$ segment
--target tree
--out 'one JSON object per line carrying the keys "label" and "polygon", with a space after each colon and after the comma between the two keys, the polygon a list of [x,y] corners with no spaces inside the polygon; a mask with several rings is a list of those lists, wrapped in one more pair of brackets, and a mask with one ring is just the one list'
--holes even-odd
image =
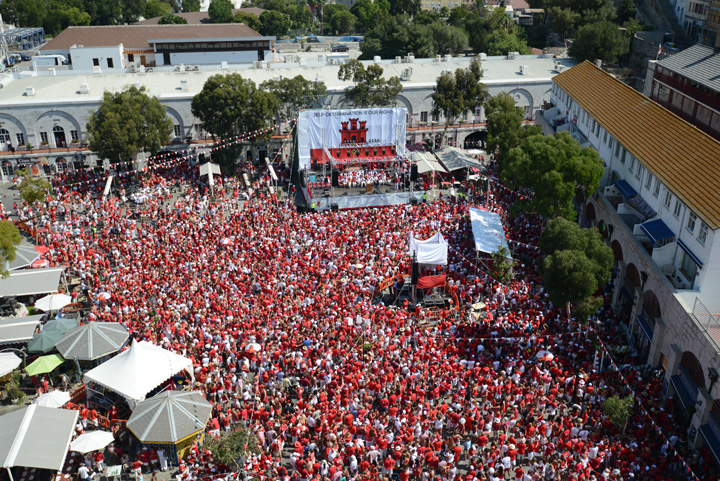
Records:
{"label": "tree", "polygon": [[500,176],[503,181],[514,186],[533,190],[533,197],[530,206],[537,213],[545,217],[556,217],[561,216],[574,220],[576,216],[573,200],[576,195],[586,195],[596,190],[604,171],[603,164],[596,150],[589,147],[581,148],[577,141],[566,132],[559,132],[555,137],[539,135],[533,135],[524,140],[519,147],[511,148],[500,164]]}
{"label": "tree", "polygon": [[403,89],[399,78],[395,76],[388,79],[383,78],[383,69],[380,65],[374,64],[367,67],[357,60],[351,60],[340,67],[337,77],[341,80],[354,82],[355,86],[346,89],[345,96],[357,107],[382,107],[395,105],[399,94]]}
{"label": "tree", "polygon": [[158,23],[161,24],[186,24],[188,23],[186,19],[172,13],[167,13],[161,17]]}
{"label": "tree", "polygon": [[389,16],[389,12],[390,6],[388,0],[381,0],[374,2],[371,0],[359,0],[351,7],[350,11],[356,16],[358,26],[365,32],[373,28],[384,20]]}
{"label": "tree", "polygon": [[574,11],[569,8],[561,8],[556,6],[549,9],[548,13],[552,20],[552,27],[554,31],[564,37],[568,37],[579,23],[582,17],[580,13]]}
{"label": "tree", "polygon": [[576,33],[575,39],[568,52],[570,56],[574,57],[579,61],[589,60],[592,61],[599,59],[605,62],[613,63],[617,61],[618,57],[625,55],[629,50],[629,40],[621,34],[618,26],[608,21],[600,22],[581,26]]}
{"label": "tree", "polygon": [[191,103],[191,110],[194,116],[201,120],[204,130],[210,133],[213,137],[228,137],[237,135],[242,132],[247,122],[247,114],[251,97],[256,87],[252,80],[244,79],[240,74],[232,73],[227,75],[217,74],[208,78],[200,92],[196,94]]}
{"label": "tree", "polygon": [[144,14],[145,18],[149,18],[162,17],[166,15],[173,15],[173,9],[169,4],[159,0],[148,0],[145,6]]}
{"label": "tree", "polygon": [[617,12],[619,22],[625,22],[630,20],[634,20],[637,14],[635,5],[633,0],[622,0]]}
{"label": "tree", "polygon": [[201,5],[200,4],[200,0],[182,0],[182,11],[185,12],[199,12],[200,10]]}
{"label": "tree", "polygon": [[262,12],[259,18],[260,24],[260,34],[267,36],[274,36],[281,37],[287,34],[290,29],[290,21],[286,14],[273,10]]}
{"label": "tree", "polygon": [[122,9],[123,10],[120,0],[84,0],[84,9],[90,14],[91,20],[91,25],[115,25],[123,23]]}
{"label": "tree", "polygon": [[483,72],[478,61],[474,60],[467,69],[457,69],[454,74],[446,73],[439,78],[432,94],[433,104],[432,111],[433,115],[443,114],[445,118],[445,127],[443,133],[444,138],[450,123],[454,118],[469,111],[473,113],[484,104],[489,95],[487,87],[481,83]]}
{"label": "tree", "polygon": [[233,5],[231,0],[211,0],[208,10],[208,13],[211,23],[231,23],[233,18]]}
{"label": "tree", "polygon": [[327,93],[327,89],[324,82],[315,82],[305,79],[303,76],[299,75],[293,78],[283,78],[279,80],[268,80],[259,85],[260,90],[266,90],[274,94],[282,105],[278,112],[281,120],[288,120],[296,118],[300,109],[308,109],[319,107],[320,103]]}
{"label": "tree", "polygon": [[456,54],[464,52],[468,45],[468,36],[462,29],[439,22],[429,25],[432,35],[434,49],[436,54]]}
{"label": "tree", "polygon": [[261,23],[259,19],[256,15],[245,12],[236,12],[233,17],[233,23],[241,23],[248,26],[254,30],[259,32],[261,28]]}
{"label": "tree", "polygon": [[620,398],[615,395],[605,400],[603,407],[603,412],[614,425],[624,434],[626,427],[632,413],[633,399],[631,395],[624,398]]}
{"label": "tree", "polygon": [[5,0],[0,3],[0,13],[6,20],[15,24],[19,27],[41,27],[46,17],[46,8],[44,0]]}
{"label": "tree", "polygon": [[98,109],[91,117],[88,123],[88,132],[90,148],[101,158],[114,162],[129,161],[140,151],[155,153],[170,141],[173,122],[168,118],[165,108],[156,97],[146,95],[144,87],[138,88],[133,86],[126,90],[116,93],[105,92],[103,99]]}
{"label": "tree", "polygon": [[497,281],[503,284],[506,284],[512,280],[514,276],[513,266],[514,268],[514,261],[509,250],[503,246],[498,246],[498,250],[491,254],[492,262],[492,267],[490,270],[490,275]]}
{"label": "tree", "polygon": [[[121,12],[121,18],[123,23],[133,23],[139,20],[140,17],[145,16],[145,18],[153,18],[159,15],[153,15],[153,17],[149,17],[146,12],[148,4],[147,0],[121,0],[119,4]],[[156,13],[159,7],[153,5],[148,13]]]}
{"label": "tree", "polygon": [[405,14],[413,16],[420,12],[421,8],[421,0],[389,0],[390,8],[390,13],[393,15]]}
{"label": "tree", "polygon": [[48,35],[55,35],[70,26],[86,26],[90,24],[91,18],[89,14],[81,9],[82,5],[78,2],[77,6],[61,0],[51,0],[49,6],[48,13],[44,20],[43,27]]}
{"label": "tree", "polygon": [[216,462],[220,464],[231,466],[241,467],[237,459],[245,459],[251,454],[259,454],[261,451],[257,436],[250,430],[245,428],[239,428],[234,431],[228,432],[223,432],[217,437],[206,435],[203,447],[211,451]]}
{"label": "tree", "polygon": [[515,100],[506,92],[502,92],[486,101],[485,112],[488,133],[487,148],[489,152],[497,152],[500,159],[504,158],[511,148],[517,147],[524,138],[540,133],[539,126],[523,127],[522,122],[525,116],[524,110],[516,105]]}
{"label": "tree", "polygon": [[346,9],[335,12],[329,20],[331,30],[339,34],[352,33],[354,29],[357,19],[349,10]]}
{"label": "tree", "polygon": [[16,258],[16,248],[21,242],[22,238],[16,225],[11,221],[4,220],[6,221],[0,221],[0,261],[2,261],[2,265],[0,267],[0,277],[5,278],[9,275],[7,268],[7,264]]}
{"label": "tree", "polygon": [[487,54],[492,56],[501,55],[505,55],[509,52],[518,52],[522,55],[530,54],[531,52],[524,39],[514,34],[501,29],[490,32],[487,38]]}
{"label": "tree", "polygon": [[559,250],[545,257],[540,265],[540,270],[545,288],[552,302],[559,306],[565,305],[569,313],[570,304],[584,299],[590,296],[596,291],[598,286],[593,273],[594,267],[591,261],[579,250]]}
{"label": "tree", "polygon": [[52,189],[50,182],[39,177],[33,177],[27,169],[21,169],[19,172],[20,176],[23,178],[18,188],[20,196],[24,201],[31,205],[38,201],[44,201]]}

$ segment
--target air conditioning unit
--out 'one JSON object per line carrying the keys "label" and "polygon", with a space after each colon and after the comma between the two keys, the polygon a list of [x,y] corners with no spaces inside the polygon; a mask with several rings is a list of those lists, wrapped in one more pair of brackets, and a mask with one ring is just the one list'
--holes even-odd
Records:
{"label": "air conditioning unit", "polygon": [[379,56],[374,56],[373,60],[375,64],[377,64],[381,63],[381,57]]}
{"label": "air conditioning unit", "polygon": [[194,65],[193,68],[194,71],[200,71],[200,66],[198,65]]}
{"label": "air conditioning unit", "polygon": [[324,82],[324,75],[322,74],[316,74],[316,78],[315,81],[318,82]]}
{"label": "air conditioning unit", "polygon": [[281,81],[283,77],[281,76],[283,75],[276,75],[278,76],[273,76],[273,80],[276,82],[277,82]]}
{"label": "air conditioning unit", "polygon": [[89,85],[86,83],[81,84],[81,85],[79,90],[80,94],[89,94]]}
{"label": "air conditioning unit", "polygon": [[130,69],[132,73],[136,73],[137,71],[137,66],[135,64],[131,64],[130,67]]}
{"label": "air conditioning unit", "polygon": [[100,66],[93,66],[93,74],[102,74],[102,70]]}
{"label": "air conditioning unit", "polygon": [[253,67],[254,69],[258,69],[262,68],[261,62],[259,61],[253,61]]}
{"label": "air conditioning unit", "polygon": [[26,87],[25,91],[25,95],[28,96],[35,96],[36,91],[34,87]]}
{"label": "air conditioning unit", "polygon": [[307,60],[305,58],[301,58],[300,60],[299,58],[299,65],[300,67],[304,67],[307,66]]}
{"label": "air conditioning unit", "polygon": [[442,56],[440,55],[436,55],[435,60],[437,62],[441,62],[442,58]]}
{"label": "air conditioning unit", "polygon": [[514,60],[519,56],[519,52],[508,52],[507,57],[508,60]]}
{"label": "air conditioning unit", "polygon": [[403,70],[401,76],[400,75],[401,80],[405,81],[409,81],[411,79],[412,73],[412,68],[407,68]]}
{"label": "air conditioning unit", "polygon": [[414,63],[415,57],[412,53],[410,53],[407,55],[407,59],[408,63]]}
{"label": "air conditioning unit", "polygon": [[138,73],[145,73],[146,71],[146,69],[144,65],[139,65],[137,68]]}
{"label": "air conditioning unit", "polygon": [[523,75],[529,75],[529,66],[525,65],[521,66],[520,67],[520,73]]}
{"label": "air conditioning unit", "polygon": [[184,66],[180,65],[176,65],[174,70],[175,72],[179,72],[183,70],[184,70]]}
{"label": "air conditioning unit", "polygon": [[328,60],[328,64],[331,65],[335,65],[335,58],[329,58]]}
{"label": "air conditioning unit", "polygon": [[268,68],[268,62],[266,61],[260,61],[260,68]]}
{"label": "air conditioning unit", "polygon": [[395,63],[397,64],[402,63],[402,57],[400,56],[396,56],[395,59]]}
{"label": "air conditioning unit", "polygon": [[452,62],[452,55],[450,54],[446,54],[444,58],[445,60],[445,62]]}
{"label": "air conditioning unit", "polygon": [[193,66],[188,65],[186,66],[185,67],[185,71],[191,71],[193,68]]}
{"label": "air conditioning unit", "polygon": [[226,61],[222,61],[221,64],[221,69],[223,70],[227,70],[228,68],[228,62]]}
{"label": "air conditioning unit", "polygon": [[487,60],[487,54],[485,53],[480,53],[479,55],[479,59],[480,61],[484,61]]}
{"label": "air conditioning unit", "polygon": [[182,80],[180,83],[180,90],[183,91],[187,91],[188,89],[188,84],[187,80]]}

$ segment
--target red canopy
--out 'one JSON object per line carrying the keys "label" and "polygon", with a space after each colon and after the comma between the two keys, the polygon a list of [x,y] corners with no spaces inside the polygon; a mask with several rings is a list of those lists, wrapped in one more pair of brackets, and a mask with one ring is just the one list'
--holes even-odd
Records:
{"label": "red canopy", "polygon": [[435,287],[441,287],[446,285],[446,275],[441,275],[439,276],[424,276],[419,278],[417,283],[417,287],[423,289],[427,289]]}

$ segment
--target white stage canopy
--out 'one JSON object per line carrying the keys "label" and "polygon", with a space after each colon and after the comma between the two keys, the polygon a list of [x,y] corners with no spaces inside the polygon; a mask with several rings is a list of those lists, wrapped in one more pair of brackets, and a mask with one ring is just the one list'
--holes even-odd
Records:
{"label": "white stage canopy", "polygon": [[421,174],[434,171],[441,172],[445,173],[446,171],[440,163],[436,160],[432,154],[425,152],[414,152],[413,155],[417,162],[418,169],[418,173]]}
{"label": "white stage canopy", "polygon": [[55,268],[47,268],[16,271],[11,272],[8,277],[0,280],[0,296],[15,296],[32,295],[52,293],[58,291],[61,275],[65,269],[64,267],[59,267]]}
{"label": "white stage canopy", "polygon": [[120,394],[127,399],[130,407],[134,409],[135,405],[146,398],[146,395],[176,374],[186,370],[191,376],[194,383],[194,377],[192,360],[164,349],[151,343],[144,341],[139,342],[135,341],[128,349],[86,373],[85,380],[94,382]]}
{"label": "white stage canopy", "polygon": [[447,265],[448,261],[448,244],[444,239],[440,232],[438,232],[430,238],[425,240],[420,240],[414,237],[411,232],[409,242],[409,255],[412,257],[416,252],[417,256],[417,260],[419,264]]}
{"label": "white stage canopy", "polygon": [[509,248],[506,240],[503,226],[499,214],[481,209],[470,207],[469,212],[476,251],[486,253],[493,253],[497,251],[500,246]]}
{"label": "white stage canopy", "polygon": [[2,467],[7,468],[18,466],[31,468],[48,469],[55,471],[62,470],[78,416],[78,410],[65,410],[33,405],[0,417],[0,461]]}

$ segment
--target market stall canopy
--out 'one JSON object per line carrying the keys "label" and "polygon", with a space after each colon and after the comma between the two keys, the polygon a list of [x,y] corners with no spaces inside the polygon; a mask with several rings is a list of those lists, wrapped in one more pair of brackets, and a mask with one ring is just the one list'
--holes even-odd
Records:
{"label": "market stall canopy", "polygon": [[147,394],[174,375],[186,370],[194,378],[192,361],[185,357],[173,353],[146,341],[134,341],[128,349],[86,373],[84,378],[86,382],[91,381],[118,393],[127,399],[132,408],[138,402],[144,400]]}
{"label": "market stall canopy", "polygon": [[54,268],[46,268],[30,270],[15,271],[10,273],[8,277],[0,280],[0,297],[44,294],[48,293],[57,292],[61,275],[64,270],[63,266]]}
{"label": "market stall canopy", "polygon": [[70,393],[65,391],[57,390],[42,394],[35,399],[34,404],[37,404],[39,406],[51,408],[59,408],[63,406],[70,401]]}
{"label": "market stall canopy", "polygon": [[15,353],[9,352],[0,353],[0,377],[3,377],[11,372],[21,364],[22,360]]}
{"label": "market stall canopy", "polygon": [[54,349],[57,343],[64,335],[66,331],[58,327],[49,327],[45,326],[41,332],[35,334],[27,347],[28,352],[33,353],[46,353]]}
{"label": "market stall canopy", "polygon": [[167,391],[157,395],[138,404],[127,422],[127,426],[142,443],[174,443],[198,432],[204,430],[212,411],[212,405],[197,391]]}
{"label": "market stall canopy", "polygon": [[35,315],[17,318],[13,317],[0,318],[0,344],[23,343],[31,340],[37,327],[44,315]]}
{"label": "market stall canopy", "polygon": [[31,376],[35,376],[51,372],[65,362],[64,358],[58,354],[47,355],[39,357],[32,363],[25,368],[25,371]]}
{"label": "market stall canopy", "polygon": [[418,263],[422,264],[443,265],[447,265],[448,253],[448,245],[440,231],[428,239],[420,240],[414,237],[412,233],[410,234],[409,245],[409,254],[411,257],[416,254]]}
{"label": "market stall canopy", "polygon": [[54,409],[35,405],[31,405],[22,409],[0,417],[0,451],[0,461],[2,467],[7,468],[18,466],[31,468],[48,469],[55,471],[61,470],[64,464],[71,438],[74,433],[79,411],[73,410]]}
{"label": "market stall canopy", "polygon": [[508,248],[508,244],[505,235],[504,229],[499,214],[485,210],[471,207],[469,212],[476,251],[487,253],[493,253],[497,251],[500,246]]}
{"label": "market stall canopy", "polygon": [[38,260],[40,255],[48,251],[47,247],[43,246],[36,246],[30,245],[23,237],[23,241],[20,245],[16,247],[16,257],[13,261],[9,262],[8,269],[10,271],[24,268],[30,266],[34,261]]}
{"label": "market stall canopy", "polygon": [[93,431],[91,432],[85,433],[77,437],[70,445],[70,450],[74,452],[85,453],[102,449],[114,441],[113,433],[105,431]]}
{"label": "market stall canopy", "polygon": [[64,336],[57,342],[56,346],[59,352],[67,359],[94,360],[119,351],[125,345],[130,335],[121,323],[97,322],[90,322],[66,332]]}
{"label": "market stall canopy", "polygon": [[435,154],[445,168],[449,172],[466,168],[472,168],[483,169],[482,163],[472,155],[461,149],[454,147],[447,147],[441,150],[435,151]]}
{"label": "market stall canopy", "polygon": [[416,152],[413,154],[416,160],[417,159],[418,172],[421,174],[434,171],[441,172],[446,172],[445,168],[436,160],[432,154],[424,152]]}
{"label": "market stall canopy", "polygon": [[57,310],[61,309],[72,302],[72,298],[68,295],[64,294],[51,294],[37,300],[35,303],[35,308],[44,311],[48,311]]}

